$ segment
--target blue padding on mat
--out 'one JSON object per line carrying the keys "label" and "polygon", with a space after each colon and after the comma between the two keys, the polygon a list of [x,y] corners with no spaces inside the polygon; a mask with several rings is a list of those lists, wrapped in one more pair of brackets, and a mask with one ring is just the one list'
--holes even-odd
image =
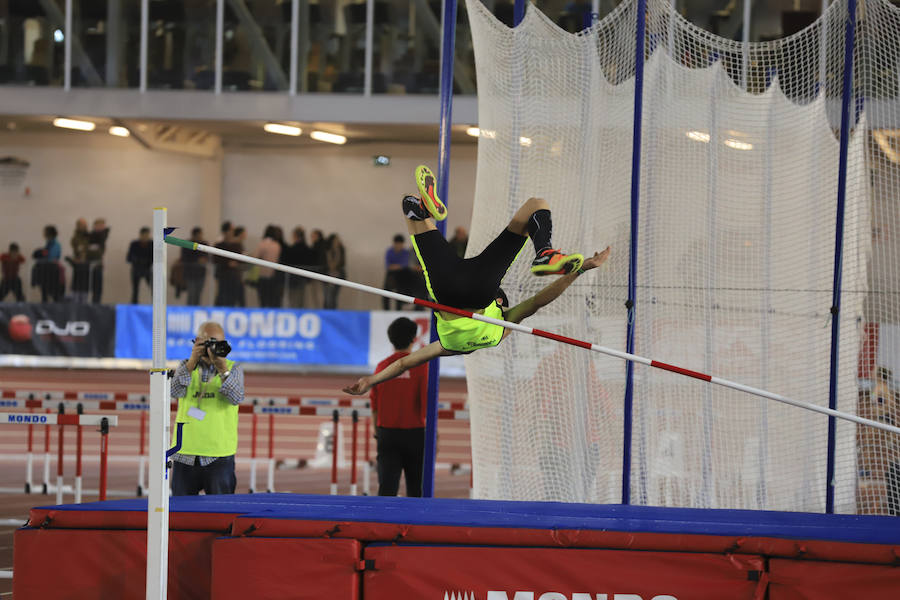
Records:
{"label": "blue padding on mat", "polygon": [[[240,495],[173,497],[170,504],[170,512],[225,513],[254,518],[330,521],[353,521],[470,527],[493,527],[535,529],[608,530],[631,532],[767,537],[889,544],[900,544],[900,518],[882,516],[834,515],[788,512],[675,508],[636,506],[446,499],[278,494],[248,494]],[[143,499],[129,499],[41,508],[67,510],[146,511],[147,502]]]}

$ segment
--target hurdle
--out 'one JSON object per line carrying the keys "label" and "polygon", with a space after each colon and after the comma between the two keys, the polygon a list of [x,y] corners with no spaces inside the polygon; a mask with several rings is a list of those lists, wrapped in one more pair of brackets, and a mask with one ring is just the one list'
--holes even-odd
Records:
{"label": "hurdle", "polygon": [[[118,417],[114,415],[86,415],[81,412],[73,415],[64,413],[64,406],[60,405],[59,412],[54,414],[48,408],[44,414],[31,412],[25,413],[0,413],[0,424],[18,426],[24,425],[30,428],[36,425],[43,425],[45,429],[45,458],[44,469],[45,477],[43,493],[48,494],[50,489],[49,480],[49,429],[53,424],[58,426],[57,478],[55,487],[57,504],[63,504],[64,488],[64,428],[67,424],[76,426],[77,446],[75,483],[73,488],[76,503],[81,503],[83,490],[82,485],[82,457],[81,428],[85,426],[100,426],[98,431],[101,435],[100,454],[100,473],[99,500],[105,500],[106,494],[108,442],[109,427],[115,427],[118,423]],[[30,481],[26,480],[26,490],[30,492]],[[29,445],[33,439],[29,434]]]}
{"label": "hurdle", "polygon": [[[250,466],[248,493],[260,491],[258,484],[259,460],[267,461],[267,489],[276,490],[275,473],[276,453],[278,442],[275,420],[280,416],[311,416],[332,417],[332,408],[340,408],[339,416],[352,418],[354,410],[365,423],[358,423],[354,438],[363,433],[365,438],[355,451],[357,460],[355,482],[351,481],[351,494],[372,495],[371,482],[374,459],[371,443],[372,428],[371,413],[367,399],[338,395],[333,397],[303,396],[257,396],[249,392],[239,408],[240,415],[250,414],[249,458],[240,459]],[[143,497],[147,494],[146,479],[147,415],[149,408],[146,392],[119,392],[106,390],[74,391],[0,388],[0,395],[4,400],[4,406],[34,413],[38,411],[85,411],[108,410],[123,413],[140,412],[139,424],[134,446],[138,453],[136,496]],[[443,421],[469,421],[469,415],[465,402],[442,400],[438,402],[438,418]],[[25,486],[25,493],[40,493],[31,481],[32,465],[34,461],[34,428],[41,423],[28,423]],[[260,436],[267,433],[270,441],[264,450],[260,448]],[[259,418],[261,414],[268,417],[269,426],[264,429],[260,427]],[[55,493],[57,486],[46,479],[47,493]],[[107,490],[106,495],[128,495],[124,490]],[[177,412],[177,402],[170,402],[172,413]],[[453,474],[458,459],[448,464]],[[47,452],[52,441],[49,436],[45,440]],[[82,468],[76,466],[76,477],[81,474]],[[47,464],[48,473],[52,465],[48,459]],[[342,443],[353,445],[352,439]]]}

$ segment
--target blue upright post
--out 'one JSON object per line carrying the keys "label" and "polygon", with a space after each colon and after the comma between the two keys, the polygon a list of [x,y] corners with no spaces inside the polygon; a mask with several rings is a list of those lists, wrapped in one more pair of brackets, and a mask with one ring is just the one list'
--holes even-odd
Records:
{"label": "blue upright post", "polygon": [[[833,283],[832,320],[829,391],[829,408],[837,409],[837,382],[839,358],[840,306],[841,298],[842,254],[848,159],[849,131],[855,115],[851,115],[851,103],[853,71],[853,54],[855,42],[856,0],[848,0],[848,11],[845,33],[845,48],[842,91],[838,186]],[[834,513],[836,419],[829,416],[828,423],[828,439],[826,477],[826,513]]]}
{"label": "blue upright post", "polygon": [[[442,39],[440,98],[441,102],[437,183],[439,198],[448,205],[451,129],[456,17],[457,13],[457,0],[444,0]],[[433,497],[436,457],[437,421],[438,417],[439,359],[433,359],[429,365],[428,394],[423,481],[423,497]],[[434,316],[431,325],[431,342],[438,340]],[[446,221],[438,221],[437,226],[442,235],[446,235]]]}
{"label": "blue upright post", "polygon": [[[635,62],[635,82],[631,195],[630,253],[627,308],[627,331],[626,350],[629,354],[634,352],[634,345],[637,245],[639,206],[641,146],[642,126],[642,106],[645,40],[646,32],[646,0],[639,0],[637,16]],[[630,494],[633,404],[633,375],[634,365],[632,361],[626,361],[626,382],[624,404],[623,459],[622,490],[622,504],[631,504]]]}
{"label": "blue upright post", "polygon": [[525,16],[526,4],[526,0],[514,0],[513,26],[516,27],[521,23]]}

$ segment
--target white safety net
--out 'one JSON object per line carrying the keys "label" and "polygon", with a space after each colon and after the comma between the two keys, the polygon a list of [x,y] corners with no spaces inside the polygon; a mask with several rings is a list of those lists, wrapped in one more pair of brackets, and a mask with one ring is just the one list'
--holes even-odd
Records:
{"label": "white safety net", "polygon": [[[713,36],[684,21],[665,0],[648,0],[643,101],[640,196],[636,235],[635,354],[828,407],[832,298],[838,197],[840,108],[847,3],[836,1],[814,25],[783,41],[747,45]],[[477,253],[507,224],[514,211],[530,196],[545,197],[553,209],[555,247],[587,253],[612,245],[608,266],[580,277],[564,296],[527,321],[529,325],[621,350],[626,344],[634,114],[636,1],[627,1],[590,29],[575,35],[564,32],[531,5],[521,26],[511,30],[498,22],[478,0],[468,0],[478,76],[480,135],[475,207],[468,253]],[[622,360],[516,333],[498,347],[466,358],[471,409],[475,493],[482,498],[614,503],[622,499],[625,366]],[[811,511],[825,511],[829,419],[822,415],[637,364],[634,374],[629,500],[634,504]],[[872,226],[880,197],[891,219],[898,218],[896,162],[877,144],[890,117],[876,116],[865,103],[852,103],[845,202],[836,409],[855,414],[859,411],[858,362],[866,323],[900,315],[894,295],[878,315],[864,315],[871,289],[897,290],[894,256],[885,257],[885,282],[872,275]],[[873,1],[857,31],[857,83],[890,66],[888,113],[897,105],[897,66],[897,9],[881,0]],[[857,512],[857,426],[839,423],[835,437],[835,510]],[[503,281],[513,305],[549,283],[529,274],[530,247]],[[875,153],[884,170],[884,191],[873,193],[872,161]],[[887,435],[870,434],[881,458],[888,456]],[[885,143],[900,155],[900,134]],[[883,35],[864,45],[877,23]]]}

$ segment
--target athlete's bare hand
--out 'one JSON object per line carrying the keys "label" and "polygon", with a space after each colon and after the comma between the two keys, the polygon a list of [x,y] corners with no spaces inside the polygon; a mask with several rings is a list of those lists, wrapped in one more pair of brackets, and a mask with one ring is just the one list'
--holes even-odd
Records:
{"label": "athlete's bare hand", "polygon": [[369,377],[361,377],[356,383],[351,386],[347,386],[343,388],[344,392],[351,395],[363,395],[373,387]]}
{"label": "athlete's bare hand", "polygon": [[599,253],[595,252],[594,255],[586,259],[583,263],[581,269],[585,271],[601,266],[609,258],[611,251],[610,247],[607,245],[606,249]]}

